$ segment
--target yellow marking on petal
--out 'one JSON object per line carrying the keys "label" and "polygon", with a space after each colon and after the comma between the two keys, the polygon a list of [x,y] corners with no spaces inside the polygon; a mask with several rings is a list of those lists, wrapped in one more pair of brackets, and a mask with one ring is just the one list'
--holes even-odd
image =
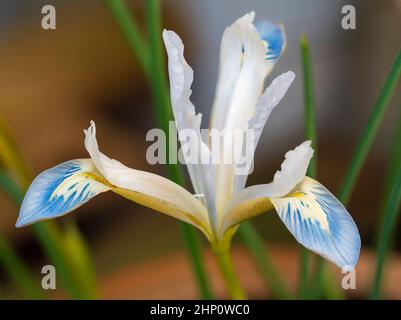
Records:
{"label": "yellow marking on petal", "polygon": [[294,197],[298,198],[305,197],[306,194],[305,193],[300,191],[295,191],[297,192],[288,195],[288,197]]}
{"label": "yellow marking on petal", "polygon": [[303,220],[309,220],[314,224],[318,222],[320,224],[320,228],[330,233],[330,229],[326,214],[319,203],[317,197],[314,193],[315,189],[318,185],[316,181],[306,176],[303,181],[294,188],[295,191],[292,192],[286,196],[281,198],[272,198],[271,201],[279,212],[280,207],[288,208],[287,207],[289,203],[292,210],[298,209]]}
{"label": "yellow marking on petal", "polygon": [[[269,198],[265,197],[261,197],[253,199],[246,201],[244,201],[234,206],[229,212],[224,215],[223,219],[220,229],[220,233],[222,236],[234,226],[247,219],[269,211],[273,209],[273,205]],[[235,220],[229,220],[224,218],[225,217],[235,217]]]}
{"label": "yellow marking on petal", "polygon": [[209,227],[204,225],[204,224],[190,213],[183,210],[167,202],[144,194],[125,189],[120,188],[113,186],[112,191],[126,198],[127,199],[147,207],[166,214],[175,218],[182,220],[182,216],[186,217],[186,222],[191,224],[199,228],[205,235],[211,241],[211,231]]}
{"label": "yellow marking on petal", "polygon": [[[81,172],[70,176],[57,187],[51,196],[52,197],[70,192],[69,187],[84,180],[94,181],[100,184],[99,187],[104,187],[108,188],[115,193],[120,195],[127,199],[149,208],[163,213],[178,219],[182,221],[182,216],[186,217],[186,222],[199,228],[206,236],[210,241],[211,237],[211,232],[207,226],[191,214],[165,201],[137,192],[117,187],[108,182],[104,177],[91,172]],[[76,191],[74,188],[71,192]]]}
{"label": "yellow marking on petal", "polygon": [[[87,181],[91,181],[91,185],[90,187],[91,191],[97,191],[101,192],[101,189],[106,190],[111,189],[113,186],[106,180],[102,177],[96,174],[89,172],[79,172],[75,174],[74,173],[68,177],[54,190],[49,199],[51,200],[60,195],[64,195],[66,198],[74,192],[76,192],[76,198],[86,185],[87,184],[80,182]],[[77,188],[72,188],[75,184],[79,184]]]}

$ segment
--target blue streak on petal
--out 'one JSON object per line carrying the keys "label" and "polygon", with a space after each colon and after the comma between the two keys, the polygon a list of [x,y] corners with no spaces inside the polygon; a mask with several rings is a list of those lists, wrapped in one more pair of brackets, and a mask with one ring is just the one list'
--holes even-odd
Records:
{"label": "blue streak on petal", "polygon": [[53,218],[61,216],[70,212],[82,205],[98,194],[109,190],[109,187],[98,181],[90,179],[85,173],[92,173],[95,169],[90,159],[79,159],[65,162],[45,171],[35,178],[28,190],[21,205],[19,216],[16,226],[21,227],[41,220]]}
{"label": "blue streak on petal", "polygon": [[[296,240],[309,249],[323,256],[337,265],[342,268],[353,268],[356,264],[359,257],[361,242],[358,230],[352,218],[343,205],[323,186],[316,182],[304,184],[301,188],[304,195],[292,196],[272,200],[282,221],[294,236]],[[286,208],[285,213],[281,208]]]}
{"label": "blue streak on petal", "polygon": [[255,26],[262,39],[266,42],[266,59],[273,64],[277,61],[284,49],[286,44],[286,40],[284,31],[282,27],[271,22],[267,20],[261,21],[256,21]]}

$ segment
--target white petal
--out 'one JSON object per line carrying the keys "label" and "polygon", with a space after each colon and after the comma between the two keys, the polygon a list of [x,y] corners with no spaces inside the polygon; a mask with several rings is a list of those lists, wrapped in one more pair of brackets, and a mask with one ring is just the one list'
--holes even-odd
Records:
{"label": "white petal", "polygon": [[[262,92],[265,78],[269,69],[269,65],[265,57],[266,50],[262,40],[253,23],[254,13],[252,12],[235,21],[232,25],[225,30],[221,43],[220,62],[220,68],[215,99],[212,112],[211,129],[226,130],[246,130],[250,119],[255,115],[255,105]],[[216,203],[217,210],[220,217],[234,190],[235,164],[222,163],[223,155],[232,155],[234,159],[239,159],[238,153],[242,151],[243,138],[239,136],[236,140],[236,152],[231,144],[227,142],[221,150],[220,163],[217,170]],[[211,143],[213,149],[213,144],[217,143],[212,136]]]}
{"label": "white petal", "polygon": [[293,150],[286,152],[285,159],[281,166],[281,170],[275,173],[273,183],[275,187],[277,195],[270,197],[280,197],[284,195],[289,193],[296,185],[302,181],[306,174],[309,164],[314,152],[311,146],[311,141],[305,141]]}
{"label": "white petal", "polygon": [[281,165],[281,170],[275,173],[273,181],[267,184],[251,186],[240,191],[235,194],[227,207],[229,207],[224,216],[220,232],[222,232],[248,218],[258,215],[271,209],[272,205],[268,198],[280,198],[290,193],[304,178],[310,161],[313,155],[313,151],[310,141],[305,141],[294,149],[286,153],[285,159]]}
{"label": "white petal", "polygon": [[[193,79],[193,71],[184,58],[184,46],[179,36],[172,31],[164,30],[163,37],[168,56],[168,64],[170,84],[170,92],[174,115],[179,135],[181,135],[185,130],[189,129],[196,134],[197,141],[189,146],[199,157],[194,161],[189,156],[189,152],[184,154],[186,163],[193,186],[196,193],[205,195],[201,199],[204,201],[208,208],[211,222],[214,223],[215,219],[214,198],[214,169],[211,163],[211,155],[207,144],[203,142],[200,132],[201,118],[201,113],[196,114],[194,106],[190,99],[192,91],[191,87]],[[203,159],[209,164],[201,164]]]}
{"label": "white petal", "polygon": [[[249,130],[253,130],[254,134],[254,138],[253,149],[249,153],[253,155],[258,143],[264,127],[271,113],[283,98],[295,78],[295,74],[289,70],[288,72],[281,75],[274,79],[270,85],[259,99],[256,105],[256,110],[255,115],[249,122]],[[237,192],[245,187],[247,175],[244,174],[236,176],[235,181],[234,192]],[[243,154],[246,154],[244,150]]]}
{"label": "white petal", "polygon": [[221,43],[220,54],[220,67],[215,98],[212,111],[212,118],[210,128],[215,128],[219,129],[228,128],[233,128],[238,129],[246,127],[249,120],[253,116],[256,102],[262,91],[265,77],[269,68],[268,63],[265,59],[265,47],[261,38],[253,24],[255,14],[252,12],[245,15],[236,21],[229,27],[224,32]]}
{"label": "white petal", "polygon": [[90,127],[85,132],[85,146],[93,161],[96,167],[109,183],[114,186],[113,191],[136,202],[159,211],[202,228],[204,232],[208,227],[208,222],[207,211],[200,201],[196,199],[193,195],[183,188],[175,183],[161,176],[143,171],[132,169],[113,159],[108,158],[107,156],[100,152],[96,138],[96,129],[95,124],[92,120]]}

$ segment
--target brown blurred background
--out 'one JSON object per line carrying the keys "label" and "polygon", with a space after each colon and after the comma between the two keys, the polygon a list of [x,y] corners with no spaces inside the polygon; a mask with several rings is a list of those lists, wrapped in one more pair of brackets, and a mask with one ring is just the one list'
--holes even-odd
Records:
{"label": "brown blurred background", "polygon": [[[154,127],[151,99],[146,80],[103,2],[94,0],[80,1],[0,0],[0,114],[13,133],[33,175],[66,160],[87,157],[83,144],[83,129],[88,127],[90,120],[96,120],[100,146],[106,154],[132,167],[163,174],[163,168],[146,164],[146,131]],[[376,1],[262,0],[239,1],[219,0],[164,0],[163,5],[163,25],[178,32],[184,40],[186,57],[195,72],[192,98],[198,110],[204,114],[203,127],[208,123],[217,75],[220,38],[225,27],[250,10],[256,10],[256,19],[267,19],[285,24],[288,40],[287,50],[275,68],[271,78],[292,69],[298,76],[286,97],[270,118],[258,148],[255,169],[247,184],[267,183],[279,167],[285,152],[303,141],[303,101],[302,80],[298,42],[301,31],[307,32],[310,41],[314,70],[318,133],[318,175],[321,182],[334,192],[338,189],[348,161],[401,42],[401,0]],[[135,204],[108,192],[100,196],[72,214],[76,219],[90,247],[100,277],[107,277],[132,265],[150,271],[157,261],[162,269],[166,257],[182,258],[183,245],[176,221]],[[401,104],[400,85],[357,185],[349,209],[359,228],[364,246],[372,246],[378,219],[378,207],[388,161],[390,141]],[[17,211],[7,198],[0,193],[0,232],[13,241],[18,249],[38,272],[44,261],[40,250],[27,229],[18,230],[14,227]],[[284,243],[293,248],[298,247],[274,213],[259,216],[254,221],[267,243],[280,246]],[[45,32],[41,27],[41,7],[46,4],[55,5],[57,12],[57,30]],[[357,14],[357,30],[341,29],[341,6],[353,3]],[[137,19],[143,23],[141,1],[128,1]],[[395,248],[400,249],[401,234],[397,232]],[[239,259],[248,259],[240,254]]]}

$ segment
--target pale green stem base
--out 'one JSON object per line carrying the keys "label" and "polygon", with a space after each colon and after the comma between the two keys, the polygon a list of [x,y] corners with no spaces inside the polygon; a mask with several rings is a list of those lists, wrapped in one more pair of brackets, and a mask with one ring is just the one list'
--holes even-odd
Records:
{"label": "pale green stem base", "polygon": [[230,295],[233,300],[243,300],[247,299],[245,292],[242,289],[238,278],[233,266],[232,261],[230,254],[230,250],[213,246],[213,252],[224,281],[226,287]]}

